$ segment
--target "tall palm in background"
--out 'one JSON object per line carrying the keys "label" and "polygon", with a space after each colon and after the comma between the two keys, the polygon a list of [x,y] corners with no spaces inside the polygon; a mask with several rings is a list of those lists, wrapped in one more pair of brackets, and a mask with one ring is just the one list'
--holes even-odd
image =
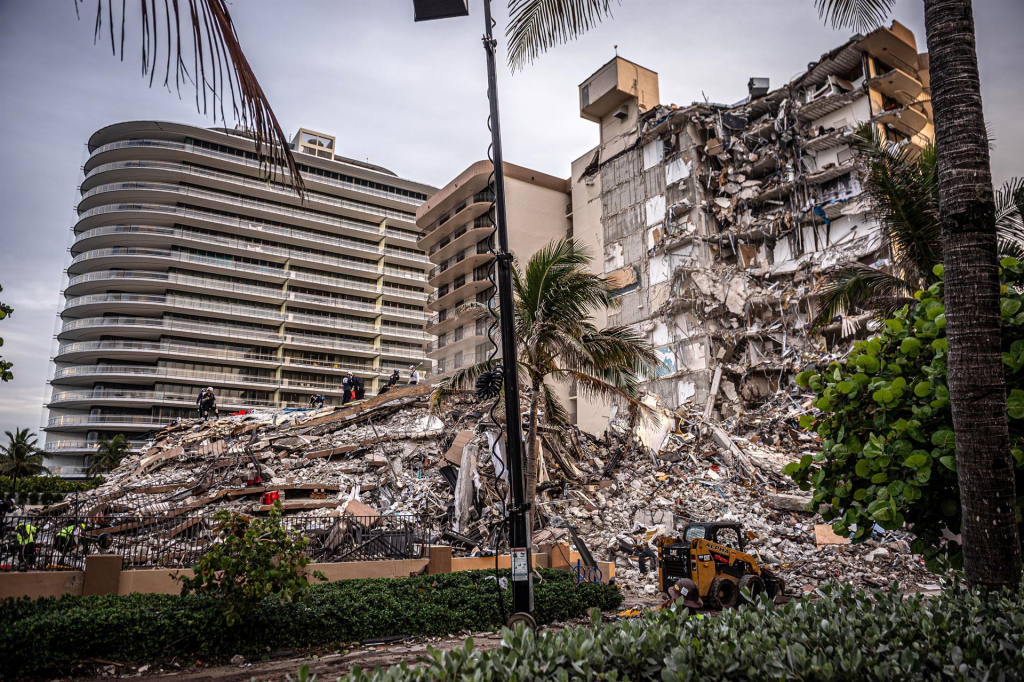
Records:
{"label": "tall palm in background", "polygon": [[37,447],[37,436],[26,429],[17,429],[13,432],[5,430],[5,434],[8,439],[8,444],[0,447],[0,474],[11,476],[16,483],[17,478],[49,473],[47,468],[43,464],[43,451]]}
{"label": "tall palm in background", "polygon": [[96,451],[89,459],[88,476],[94,476],[109,471],[117,467],[129,451],[128,441],[123,434],[117,434],[113,438],[100,440]]}
{"label": "tall palm in background", "polygon": [[[818,313],[812,324],[817,328],[839,316],[847,316],[859,310],[873,312],[882,317],[912,300],[915,292],[935,282],[934,266],[942,262],[942,242],[935,146],[931,144],[918,155],[912,147],[888,142],[878,134],[877,127],[865,124],[853,136],[852,143],[868,166],[864,189],[873,214],[880,225],[882,244],[890,254],[891,264],[882,268],[855,262],[841,265],[826,273],[815,293]],[[1013,178],[995,194],[997,232],[1000,256],[1008,255],[1024,259],[1024,178]]]}
{"label": "tall palm in background", "polygon": [[[614,326],[598,329],[592,322],[593,312],[614,305],[608,281],[589,272],[591,256],[582,245],[571,239],[553,241],[533,255],[523,272],[517,264],[513,271],[516,335],[518,343],[518,370],[522,386],[529,387],[529,407],[527,491],[531,501],[536,491],[539,462],[538,429],[542,409],[545,425],[557,428],[570,425],[569,414],[556,395],[554,387],[574,385],[582,397],[621,401],[634,416],[646,408],[638,400],[640,383],[653,377],[658,358],[650,344],[630,327]],[[435,409],[455,394],[473,390],[478,377],[500,361],[484,361],[458,371],[441,383],[433,398]],[[482,318],[491,315],[484,304],[470,303],[464,306]]]}

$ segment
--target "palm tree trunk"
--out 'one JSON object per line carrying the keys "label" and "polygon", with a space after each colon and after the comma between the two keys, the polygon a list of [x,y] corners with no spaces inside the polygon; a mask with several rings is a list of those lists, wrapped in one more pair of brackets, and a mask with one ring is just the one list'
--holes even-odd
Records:
{"label": "palm tree trunk", "polygon": [[962,530],[965,576],[968,585],[992,588],[1019,586],[1021,571],[1021,549],[1015,517],[1015,477],[1008,437],[1005,379],[1000,350],[1000,298],[994,204],[987,137],[981,97],[971,0],[924,0],[934,116],[945,273],[945,297],[948,345],[948,379],[956,445],[957,466],[962,508]]}
{"label": "palm tree trunk", "polygon": [[[541,382],[536,378],[532,378],[531,387],[531,396],[529,418],[529,425],[527,449],[526,500],[532,506],[535,500],[538,477],[539,456],[537,446],[538,442],[537,435],[538,429],[540,388]],[[531,521],[533,516],[531,512]]]}

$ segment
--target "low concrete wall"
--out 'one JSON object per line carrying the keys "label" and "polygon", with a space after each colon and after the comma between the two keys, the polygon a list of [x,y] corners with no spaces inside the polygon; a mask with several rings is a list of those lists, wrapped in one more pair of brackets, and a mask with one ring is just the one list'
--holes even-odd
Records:
{"label": "low concrete wall", "polygon": [[66,571],[56,572],[34,571],[32,572],[13,572],[0,574],[0,599],[28,597],[34,599],[45,597],[68,595],[82,595],[85,578],[85,571]]}
{"label": "low concrete wall", "polygon": [[[181,586],[171,578],[176,573],[191,577],[191,570],[143,569],[121,570],[120,557],[96,556],[87,558],[86,571],[66,572],[50,572],[0,573],[0,599],[10,597],[25,597],[36,598],[67,595],[98,594],[179,594]],[[438,574],[470,570],[493,570],[495,563],[494,557],[453,558],[450,547],[432,547],[429,558],[416,559],[310,564],[309,569],[323,572],[329,582],[363,578],[400,578],[421,573]],[[568,568],[579,560],[579,555],[566,547],[562,552],[532,554],[535,568]],[[603,582],[608,582],[614,575],[614,563],[598,562]],[[510,556],[498,556],[498,567],[506,569],[510,568]],[[568,564],[563,557],[568,557],[572,563]]]}

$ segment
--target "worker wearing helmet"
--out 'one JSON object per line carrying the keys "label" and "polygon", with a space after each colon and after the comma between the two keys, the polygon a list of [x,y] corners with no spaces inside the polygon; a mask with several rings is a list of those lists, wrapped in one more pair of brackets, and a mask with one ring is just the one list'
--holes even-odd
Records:
{"label": "worker wearing helmet", "polygon": [[667,605],[681,599],[683,606],[689,609],[691,615],[699,619],[703,617],[695,612],[703,606],[703,602],[700,596],[698,587],[693,580],[686,578],[680,578],[668,591],[669,599]]}

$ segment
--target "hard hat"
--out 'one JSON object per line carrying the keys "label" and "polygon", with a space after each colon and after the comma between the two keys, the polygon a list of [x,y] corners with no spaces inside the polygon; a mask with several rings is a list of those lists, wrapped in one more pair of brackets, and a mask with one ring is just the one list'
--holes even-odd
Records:
{"label": "hard hat", "polygon": [[415,369],[415,365],[410,365],[409,369],[411,370]]}
{"label": "hard hat", "polygon": [[211,387],[207,387],[206,391],[210,391],[212,392],[214,390],[212,386]]}
{"label": "hard hat", "polygon": [[703,607],[703,602],[699,594],[699,590],[696,584],[691,579],[685,578],[680,578],[668,591],[669,596],[673,601],[682,598],[684,606],[696,609]]}

